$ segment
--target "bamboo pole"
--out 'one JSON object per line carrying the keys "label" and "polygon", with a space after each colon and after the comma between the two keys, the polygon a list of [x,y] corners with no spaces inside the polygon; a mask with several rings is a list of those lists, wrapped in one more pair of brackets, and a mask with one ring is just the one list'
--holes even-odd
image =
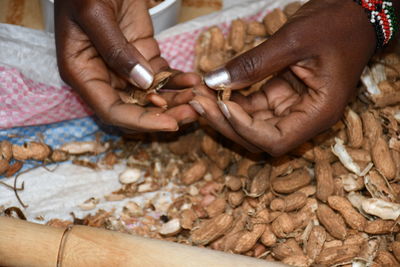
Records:
{"label": "bamboo pole", "polygon": [[75,226],[70,230],[61,229],[0,216],[0,266],[57,266],[57,261],[59,257],[59,266],[67,267],[94,266],[129,266],[152,267],[216,267],[227,266],[232,267],[285,266],[277,263],[271,263],[253,258],[236,255],[164,241],[150,239],[122,233],[84,226]]}

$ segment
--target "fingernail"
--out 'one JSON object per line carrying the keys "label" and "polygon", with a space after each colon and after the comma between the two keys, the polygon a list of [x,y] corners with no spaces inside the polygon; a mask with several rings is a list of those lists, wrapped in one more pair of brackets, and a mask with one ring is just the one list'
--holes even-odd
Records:
{"label": "fingernail", "polygon": [[204,81],[207,86],[213,89],[220,89],[224,87],[229,87],[231,83],[231,78],[229,73],[226,68],[221,68],[214,71],[207,73],[204,77]]}
{"label": "fingernail", "polygon": [[190,101],[189,103],[193,108],[194,110],[195,108],[196,112],[200,114],[200,115],[204,115],[205,113],[204,109],[203,108],[199,102],[195,101]]}
{"label": "fingernail", "polygon": [[231,116],[230,112],[225,103],[221,101],[218,101],[217,103],[220,109],[226,118],[229,119]]}
{"label": "fingernail", "polygon": [[140,64],[136,64],[132,69],[130,73],[130,77],[135,86],[139,87],[143,89],[148,89],[152,85],[154,78],[153,74],[146,68],[142,65]]}

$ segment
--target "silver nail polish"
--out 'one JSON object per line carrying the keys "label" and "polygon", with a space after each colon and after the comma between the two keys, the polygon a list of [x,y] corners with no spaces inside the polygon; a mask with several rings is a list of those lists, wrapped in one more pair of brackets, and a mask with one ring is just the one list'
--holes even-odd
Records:
{"label": "silver nail polish", "polygon": [[231,84],[231,78],[229,73],[226,68],[220,68],[216,70],[208,73],[204,76],[204,81],[207,86],[213,89],[217,90],[223,88],[229,87]]}
{"label": "silver nail polish", "polygon": [[190,101],[189,103],[193,108],[194,110],[195,108],[196,112],[200,114],[200,115],[204,115],[205,113],[204,109],[200,103],[196,101]]}
{"label": "silver nail polish", "polygon": [[230,112],[225,103],[221,101],[218,101],[217,103],[220,109],[226,118],[229,119],[231,116]]}
{"label": "silver nail polish", "polygon": [[134,85],[143,89],[148,89],[152,85],[154,78],[153,74],[141,64],[136,64],[132,69],[130,73],[130,77],[132,82]]}

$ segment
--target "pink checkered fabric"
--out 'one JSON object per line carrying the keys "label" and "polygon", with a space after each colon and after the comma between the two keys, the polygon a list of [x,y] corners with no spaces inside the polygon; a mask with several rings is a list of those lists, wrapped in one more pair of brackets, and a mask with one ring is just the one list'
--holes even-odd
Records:
{"label": "pink checkered fabric", "polygon": [[[91,110],[86,106],[77,94],[73,92],[71,88],[67,87],[57,88],[27,78],[18,70],[10,67],[0,66],[0,129],[34,125],[47,124],[78,118],[84,117],[92,114]],[[195,43],[198,36],[205,28],[201,28],[191,32],[187,32],[167,38],[161,41],[159,45],[163,56],[170,64],[172,68],[178,69],[186,72],[194,70],[194,53]],[[218,25],[226,35],[229,28],[230,21]],[[261,18],[265,13],[265,11],[246,18],[252,20]]]}

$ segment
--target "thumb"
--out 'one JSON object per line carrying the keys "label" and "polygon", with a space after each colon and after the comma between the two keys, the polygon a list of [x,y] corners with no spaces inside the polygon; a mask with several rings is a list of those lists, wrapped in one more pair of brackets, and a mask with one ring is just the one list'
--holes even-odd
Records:
{"label": "thumb", "polygon": [[210,72],[204,76],[204,82],[209,87],[217,90],[222,88],[241,89],[262,80],[272,74],[283,69],[300,60],[300,45],[296,33],[290,30],[290,28],[286,24],[283,28],[265,42],[235,58],[228,62],[225,66]]}
{"label": "thumb", "polygon": [[[90,10],[78,17],[78,23],[89,38],[92,43],[107,65],[114,71],[137,87],[144,89],[148,89],[154,81],[154,75],[152,69],[149,63],[140,52],[136,49],[134,45],[128,42],[120,28],[115,13],[111,8],[100,3],[94,3]],[[145,24],[151,25],[151,20],[146,18]]]}

